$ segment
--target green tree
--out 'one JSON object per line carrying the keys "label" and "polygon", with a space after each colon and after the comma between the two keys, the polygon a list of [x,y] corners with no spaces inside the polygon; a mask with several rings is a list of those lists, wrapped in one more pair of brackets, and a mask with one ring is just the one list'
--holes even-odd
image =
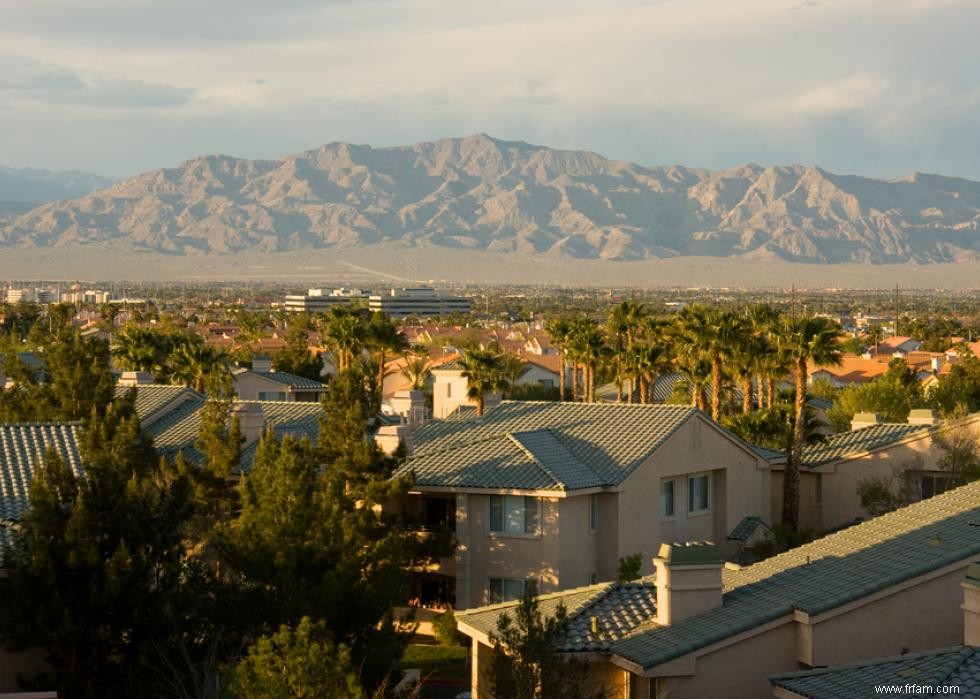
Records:
{"label": "green tree", "polygon": [[131,403],[111,405],[104,417],[92,417],[82,435],[80,446],[85,473],[77,477],[57,456],[49,455],[30,486],[30,507],[24,514],[14,547],[4,558],[8,576],[1,581],[4,617],[1,627],[4,641],[17,647],[40,646],[48,653],[59,692],[72,697],[153,696],[146,673],[162,651],[183,634],[198,638],[200,629],[190,630],[196,621],[185,616],[193,574],[187,564],[183,530],[193,508],[187,481],[160,467],[149,441],[142,434]]}
{"label": "green tree", "polygon": [[793,360],[796,373],[796,387],[792,445],[784,472],[782,523],[793,530],[799,528],[799,471],[802,461],[802,452],[805,441],[806,409],[809,361],[821,365],[841,363],[841,355],[838,339],[841,333],[837,324],[825,318],[795,317],[783,317],[778,338],[780,349]]}
{"label": "green tree", "polygon": [[476,412],[479,417],[484,413],[486,393],[505,392],[509,387],[509,383],[503,374],[502,358],[500,354],[491,350],[472,350],[460,359],[460,363],[463,367],[462,376],[467,379],[467,398],[476,401]]}
{"label": "green tree", "polygon": [[322,360],[309,348],[309,336],[307,328],[301,323],[293,323],[287,330],[284,338],[286,345],[276,353],[273,359],[274,370],[290,373],[316,381],[321,381]]}
{"label": "green tree", "polygon": [[303,617],[294,628],[284,624],[273,634],[261,637],[249,648],[247,655],[235,668],[230,686],[233,695],[249,699],[260,697],[264,699],[364,699],[365,696],[351,662],[349,649],[332,641],[331,636],[322,622],[314,622],[308,617]]}
{"label": "green tree", "polygon": [[159,373],[164,365],[169,347],[168,339],[157,331],[146,329],[131,325],[126,327],[123,331],[116,336],[112,354],[118,366],[123,369],[153,373]]}
{"label": "green tree", "polygon": [[948,373],[940,376],[938,385],[933,388],[928,397],[928,404],[946,415],[954,414],[958,411],[974,412],[980,410],[980,358],[964,353],[964,356],[957,362],[951,366]]}
{"label": "green tree", "polygon": [[424,390],[426,381],[431,372],[428,360],[422,357],[415,357],[405,356],[405,364],[400,371],[401,375],[409,381],[410,389],[415,390]]}
{"label": "green tree", "polygon": [[363,317],[358,311],[335,306],[331,308],[326,317],[324,331],[325,335],[337,354],[337,371],[342,371],[352,368],[355,356],[359,354],[368,338],[368,329]]}
{"label": "green tree", "polygon": [[544,617],[539,609],[536,586],[531,582],[514,611],[514,616],[504,612],[498,619],[496,633],[490,635],[493,646],[492,671],[492,696],[513,699],[577,699],[588,696],[585,685],[588,669],[587,663],[562,656],[559,650],[569,634],[569,620],[564,605],[559,603],[554,616]]}
{"label": "green tree", "polygon": [[559,362],[559,400],[563,402],[566,398],[566,388],[567,384],[566,369],[567,360],[566,353],[571,327],[570,323],[567,319],[560,317],[555,317],[550,319],[546,322],[545,329],[549,336],[551,342],[557,350]]}
{"label": "green tree", "polygon": [[635,553],[628,556],[620,558],[618,562],[617,575],[617,582],[624,583],[640,579],[641,575],[642,557],[642,553]]}
{"label": "green tree", "polygon": [[377,390],[380,395],[383,391],[384,379],[387,360],[390,356],[405,352],[409,349],[410,344],[404,333],[400,332],[396,324],[386,314],[379,312],[373,312],[367,327],[368,342],[375,352],[378,365]]}
{"label": "green tree", "polygon": [[735,313],[719,309],[713,309],[699,304],[695,304],[685,308],[679,313],[673,331],[683,352],[690,355],[696,360],[704,360],[710,363],[711,371],[711,418],[720,421],[723,389],[723,365],[731,356],[737,339],[745,330]]}

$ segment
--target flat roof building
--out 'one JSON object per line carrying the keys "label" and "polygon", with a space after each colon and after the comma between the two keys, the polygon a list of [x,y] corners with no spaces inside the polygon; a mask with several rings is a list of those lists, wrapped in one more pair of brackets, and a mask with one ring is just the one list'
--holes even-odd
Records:
{"label": "flat roof building", "polygon": [[371,311],[379,311],[391,316],[400,317],[411,315],[429,316],[446,315],[456,312],[465,313],[470,312],[471,302],[466,298],[453,296],[429,287],[392,289],[384,294],[370,296],[369,307]]}
{"label": "flat roof building", "polygon": [[306,295],[289,295],[285,297],[284,307],[287,312],[303,312],[310,313],[325,312],[337,305],[346,305],[358,300],[367,300],[370,296],[370,291],[350,288],[337,288],[330,290],[319,288],[310,288]]}

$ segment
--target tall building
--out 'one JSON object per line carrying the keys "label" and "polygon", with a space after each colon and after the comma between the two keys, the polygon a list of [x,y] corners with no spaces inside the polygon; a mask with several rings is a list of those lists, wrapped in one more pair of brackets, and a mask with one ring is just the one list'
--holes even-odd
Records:
{"label": "tall building", "polygon": [[319,288],[310,288],[306,295],[286,295],[284,307],[287,312],[302,312],[309,313],[326,312],[332,307],[338,305],[346,305],[358,300],[368,300],[371,291],[351,288],[338,288],[331,290]]}
{"label": "tall building", "polygon": [[371,295],[369,301],[369,308],[373,311],[380,311],[390,316],[403,317],[413,314],[423,316],[447,315],[454,312],[466,313],[470,311],[471,303],[469,299],[452,296],[429,287],[392,289],[388,292],[380,295]]}

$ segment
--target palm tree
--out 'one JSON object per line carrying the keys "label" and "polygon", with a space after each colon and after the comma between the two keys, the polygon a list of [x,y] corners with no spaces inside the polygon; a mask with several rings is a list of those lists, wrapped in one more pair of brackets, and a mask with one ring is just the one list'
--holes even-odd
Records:
{"label": "palm tree", "polygon": [[471,350],[459,360],[463,368],[462,374],[467,380],[467,395],[469,399],[476,401],[477,416],[482,416],[484,412],[486,394],[501,392],[508,390],[509,384],[502,374],[501,354],[490,350]]}
{"label": "palm tree", "polygon": [[518,356],[508,352],[500,352],[500,371],[502,376],[507,382],[510,388],[516,385],[520,379],[529,369],[527,362]]}
{"label": "palm tree", "polygon": [[557,348],[559,363],[559,397],[560,401],[564,401],[566,396],[566,366],[567,358],[566,351],[571,329],[571,326],[568,320],[560,317],[548,319],[545,329],[549,336],[551,343]]}
{"label": "palm tree", "polygon": [[627,353],[634,343],[641,328],[642,322],[646,316],[646,309],[642,304],[628,300],[624,300],[609,311],[606,328],[612,342],[614,371],[617,388],[617,402],[622,402],[623,396],[623,388],[626,371]]}
{"label": "palm tree", "polygon": [[399,331],[397,325],[386,315],[380,312],[374,312],[371,317],[367,330],[368,342],[377,351],[378,371],[377,381],[379,394],[383,392],[383,385],[385,373],[387,352],[400,353],[408,350],[410,344],[405,334]]}
{"label": "palm tree", "polygon": [[166,350],[166,344],[164,338],[157,331],[130,326],[117,336],[115,345],[112,349],[112,354],[119,363],[121,368],[137,371],[148,372],[157,372],[161,366]]}
{"label": "palm tree", "polygon": [[[637,387],[637,399],[640,404],[650,403],[652,390],[659,375],[665,371],[670,365],[668,351],[662,346],[653,345],[643,342],[636,342],[626,351],[626,369],[632,385]],[[628,398],[632,402],[634,393],[632,387]]]}
{"label": "palm tree", "polygon": [[358,313],[338,307],[333,307],[326,316],[325,325],[325,335],[336,351],[338,361],[337,370],[342,371],[351,368],[355,354],[359,353],[367,338],[367,327],[362,318]]}
{"label": "palm tree", "polygon": [[794,361],[796,373],[796,388],[792,447],[784,471],[782,522],[795,530],[799,523],[799,471],[805,437],[808,376],[808,362],[824,365],[830,364],[837,365],[841,363],[841,352],[839,342],[841,331],[838,325],[826,318],[806,317],[784,317],[780,325],[779,346]]}
{"label": "palm tree", "polygon": [[740,331],[737,316],[732,312],[719,309],[713,309],[696,303],[682,310],[673,329],[676,337],[685,353],[708,361],[711,367],[711,418],[716,421],[720,419],[723,384],[723,363],[731,354],[733,344]]}
{"label": "palm tree", "polygon": [[[742,397],[742,413],[747,414],[753,410],[753,383],[758,371],[758,359],[766,350],[766,340],[760,336],[745,332],[737,338],[730,354],[734,373],[738,380]],[[761,381],[758,385],[758,390],[761,395]],[[762,407],[760,399],[759,407]]]}
{"label": "palm tree", "polygon": [[605,353],[606,348],[605,337],[596,321],[589,319],[584,319],[573,322],[570,337],[570,345],[573,356],[583,365],[583,402],[595,402],[595,388],[596,376],[600,361]]}
{"label": "palm tree", "polygon": [[426,379],[431,374],[430,363],[427,359],[420,357],[411,357],[405,356],[406,363],[400,370],[401,375],[406,378],[409,382],[411,390],[424,390]]}
{"label": "palm tree", "polygon": [[226,384],[230,378],[225,354],[196,338],[182,338],[177,344],[170,356],[170,376],[172,382],[185,385],[201,393],[205,392],[209,380]]}

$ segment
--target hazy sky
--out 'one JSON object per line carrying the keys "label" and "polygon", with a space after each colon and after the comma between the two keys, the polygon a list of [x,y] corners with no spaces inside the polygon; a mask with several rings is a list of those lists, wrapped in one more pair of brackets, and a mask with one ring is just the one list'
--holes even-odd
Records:
{"label": "hazy sky", "polygon": [[678,163],[721,169],[745,162],[818,164],[832,171],[891,177],[917,170],[980,178],[980,2],[973,0],[311,0],[0,0],[0,163],[17,167],[74,168],[121,176],[210,153],[273,158],[333,141],[395,145],[479,132],[563,148],[584,149],[646,165]]}

